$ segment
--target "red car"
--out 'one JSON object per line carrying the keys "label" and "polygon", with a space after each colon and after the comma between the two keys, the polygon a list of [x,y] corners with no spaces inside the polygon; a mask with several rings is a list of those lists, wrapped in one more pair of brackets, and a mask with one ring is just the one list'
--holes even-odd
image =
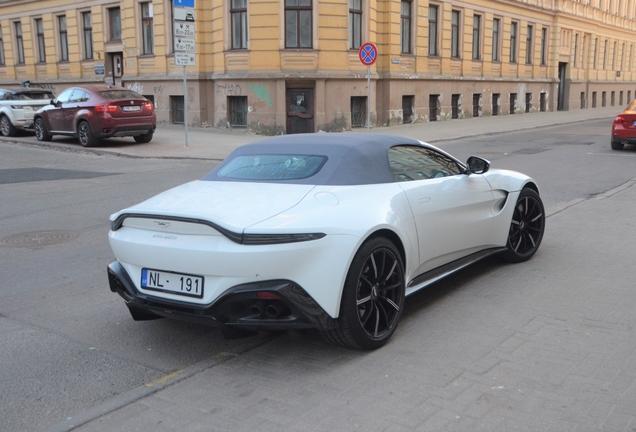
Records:
{"label": "red car", "polygon": [[615,118],[612,126],[611,147],[614,150],[622,150],[625,144],[636,144],[636,99],[619,115]]}
{"label": "red car", "polygon": [[156,127],[156,119],[153,103],[141,95],[125,88],[102,85],[81,87],[73,87],[65,90],[48,105],[40,109],[34,116],[34,125],[36,137],[40,141],[50,141],[53,135],[76,136],[84,147],[96,146],[102,138],[132,136],[137,143],[146,143],[151,141]]}

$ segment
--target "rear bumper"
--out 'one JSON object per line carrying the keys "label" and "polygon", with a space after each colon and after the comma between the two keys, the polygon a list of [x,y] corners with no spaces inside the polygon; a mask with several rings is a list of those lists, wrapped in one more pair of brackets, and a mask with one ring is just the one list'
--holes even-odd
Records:
{"label": "rear bumper", "polygon": [[[166,317],[184,321],[208,325],[218,325],[226,336],[233,328],[247,330],[270,330],[316,328],[322,330],[334,329],[338,326],[337,321],[329,316],[300,286],[289,280],[272,280],[235,286],[227,290],[224,294],[209,305],[198,305],[190,303],[156,298],[139,292],[128,274],[119,262],[115,261],[108,266],[108,277],[111,291],[119,294],[125,301],[134,318],[139,320]],[[259,298],[258,293],[268,293],[270,298]]]}
{"label": "rear bumper", "polygon": [[120,137],[127,137],[131,136],[144,135],[150,133],[154,133],[156,126],[155,124],[141,124],[139,125],[115,126],[113,127],[109,126],[105,126],[100,130],[95,130],[94,134],[97,138]]}
{"label": "rear bumper", "polygon": [[636,136],[633,135],[633,133],[628,134],[626,133],[616,133],[612,135],[612,141],[617,143],[628,144],[636,144]]}

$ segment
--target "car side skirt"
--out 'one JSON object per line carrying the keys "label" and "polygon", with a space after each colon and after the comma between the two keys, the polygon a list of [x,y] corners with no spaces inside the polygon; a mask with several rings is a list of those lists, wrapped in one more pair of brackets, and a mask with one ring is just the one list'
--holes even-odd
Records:
{"label": "car side skirt", "polygon": [[422,274],[414,278],[407,284],[406,291],[407,296],[436,282],[468,266],[489,256],[505,251],[507,247],[497,247],[483,250],[451,262]]}

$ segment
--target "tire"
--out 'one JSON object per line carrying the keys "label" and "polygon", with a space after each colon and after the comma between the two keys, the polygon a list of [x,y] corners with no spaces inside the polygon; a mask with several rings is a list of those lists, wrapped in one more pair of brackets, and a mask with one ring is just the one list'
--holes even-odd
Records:
{"label": "tire", "polygon": [[375,237],[363,243],[353,260],[345,281],[338,322],[339,328],[322,332],[324,337],[329,341],[352,348],[366,350],[376,349],[384,345],[394,333],[402,313],[405,295],[404,268],[402,259],[395,245],[385,237]]}
{"label": "tire", "polygon": [[45,123],[43,118],[39,117],[35,119],[34,126],[36,138],[40,141],[51,141],[52,135],[48,131]]}
{"label": "tire", "polygon": [[541,199],[538,193],[531,189],[525,188],[521,192],[517,201],[512,218],[507,243],[507,250],[503,252],[501,256],[505,261],[515,263],[526,261],[530,259],[537,251],[541,243],[545,229],[545,210]]}
{"label": "tire", "polygon": [[93,135],[91,128],[88,122],[83,120],[79,122],[77,129],[78,138],[81,145],[85,147],[92,147],[98,145],[100,140]]}
{"label": "tire", "polygon": [[3,136],[8,137],[12,137],[16,136],[17,132],[17,130],[13,125],[10,120],[6,115],[2,115],[0,118],[0,132]]}
{"label": "tire", "polygon": [[154,132],[149,132],[149,133],[142,135],[137,135],[133,137],[136,142],[139,143],[147,143],[151,141],[153,137]]}
{"label": "tire", "polygon": [[611,146],[612,150],[623,150],[624,146],[625,145],[620,142],[619,142],[612,140],[611,142]]}

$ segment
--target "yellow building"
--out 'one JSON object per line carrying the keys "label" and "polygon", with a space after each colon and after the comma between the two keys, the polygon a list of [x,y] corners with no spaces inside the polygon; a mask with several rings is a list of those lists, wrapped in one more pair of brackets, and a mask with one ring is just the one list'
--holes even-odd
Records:
{"label": "yellow building", "polygon": [[[371,71],[370,114],[372,126],[540,111],[584,109],[605,106],[622,106],[636,96],[636,0],[476,0],[454,1],[410,0],[184,0],[122,1],[6,0],[0,2],[0,87],[27,85],[51,89],[57,94],[70,85],[107,82],[124,85],[154,100],[159,123],[183,123],[186,105],[188,123],[195,126],[248,127],[262,134],[273,134],[324,130],[333,131],[365,126],[367,115],[367,70]],[[367,41],[377,45],[377,61],[369,68],[361,63],[358,50]],[[195,66],[175,66],[175,46],[194,49]],[[184,98],[184,71],[188,93]]]}

